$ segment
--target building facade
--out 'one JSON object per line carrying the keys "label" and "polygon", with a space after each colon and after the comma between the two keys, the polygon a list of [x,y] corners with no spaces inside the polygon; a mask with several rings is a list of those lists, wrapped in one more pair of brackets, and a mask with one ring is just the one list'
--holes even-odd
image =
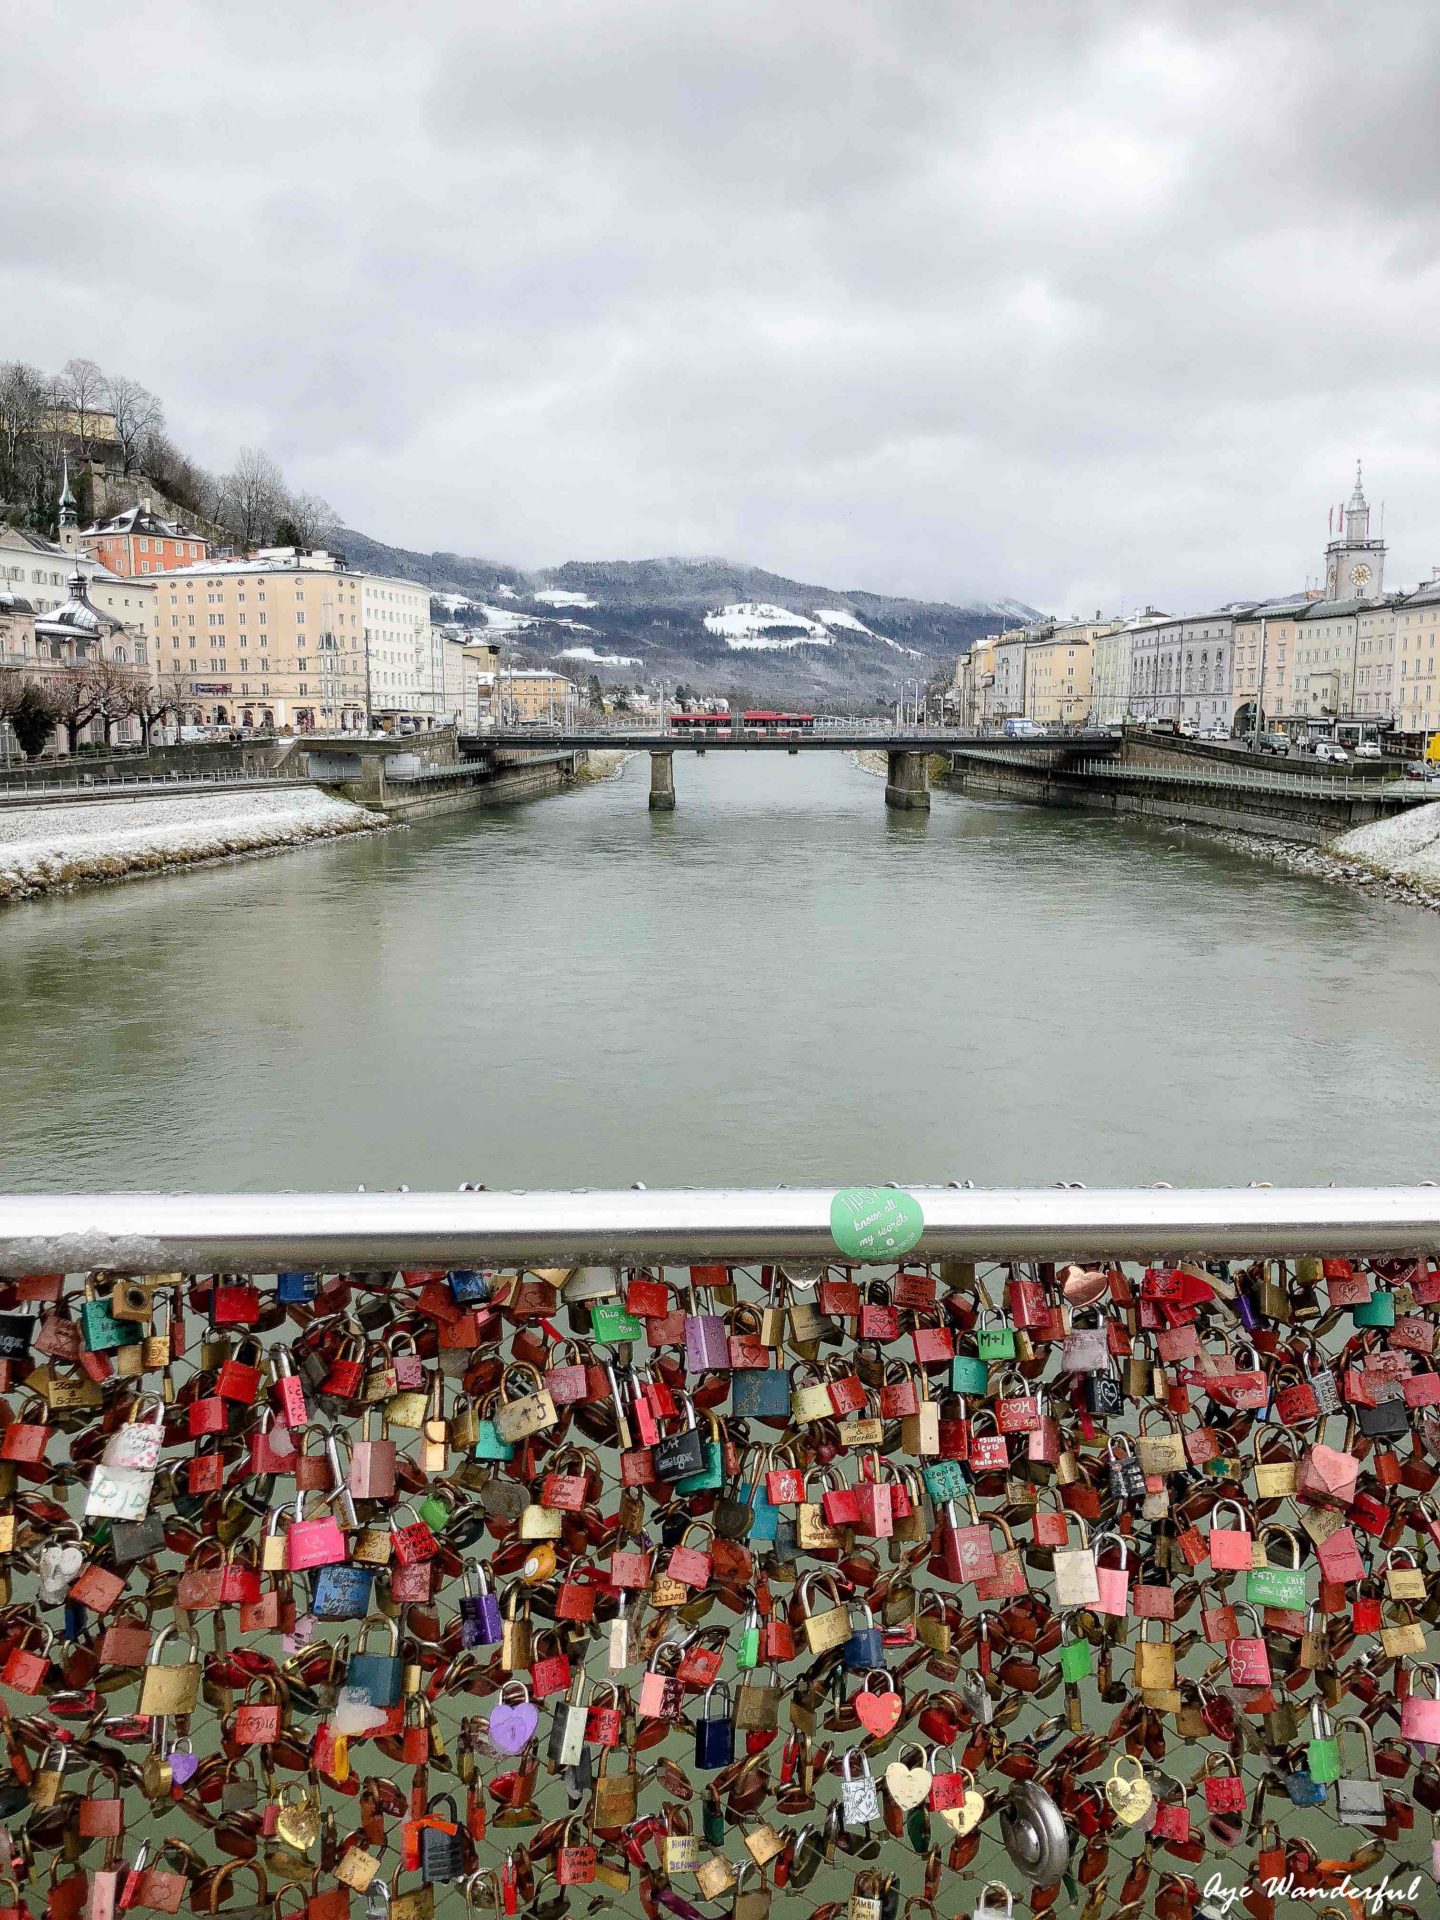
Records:
{"label": "building facade", "polygon": [[1440,730],[1440,685],[1436,679],[1436,658],[1440,651],[1440,578],[1436,578],[1405,598],[1395,609],[1395,629],[1392,636],[1393,704],[1394,725],[1405,733],[1420,734]]}
{"label": "building facade", "polygon": [[1234,621],[1249,603],[1239,603],[1199,615],[1170,617],[1136,628],[1131,657],[1130,711],[1139,720],[1169,721],[1202,730],[1222,724],[1228,729],[1232,719],[1231,676]]}
{"label": "building facade", "polygon": [[994,648],[994,665],[989,718],[994,722],[1025,714],[1026,681],[1025,670],[1028,641],[1024,630],[1012,630],[997,637]]}
{"label": "building facade", "polygon": [[114,574],[128,577],[146,575],[204,561],[209,555],[209,545],[199,533],[179,522],[165,521],[153,512],[150,500],[146,500],[77,535],[80,550],[98,560]]}
{"label": "building facade", "polygon": [[405,580],[360,574],[360,622],[369,663],[370,709],[376,723],[383,727],[406,723],[431,728],[440,717],[443,700],[443,660],[431,632],[429,589]]}
{"label": "building facade", "polygon": [[1089,718],[1092,695],[1093,643],[1088,638],[1059,628],[1050,638],[1038,638],[1028,645],[1025,664],[1026,695],[1024,711],[1029,718],[1045,726],[1078,726]]}
{"label": "building facade", "polygon": [[1313,601],[1303,594],[1260,603],[1235,614],[1232,648],[1232,731],[1243,735],[1256,730],[1258,725],[1267,731],[1285,730],[1287,721],[1294,717],[1294,671],[1303,616]]}
{"label": "building facade", "polygon": [[276,548],[246,560],[211,561],[168,571],[157,578],[159,623],[157,663],[162,689],[177,701],[184,720],[195,724],[281,731],[362,731],[368,723],[366,642],[361,622],[362,580],[325,553],[303,554]]}
{"label": "building facade", "polygon": [[327,552],[271,547],[244,559],[209,560],[164,571],[155,581],[159,599],[159,665],[164,687],[182,704],[185,718],[197,724],[298,732],[343,732],[433,727],[443,718],[443,642],[431,631],[428,590],[413,583],[360,573]]}

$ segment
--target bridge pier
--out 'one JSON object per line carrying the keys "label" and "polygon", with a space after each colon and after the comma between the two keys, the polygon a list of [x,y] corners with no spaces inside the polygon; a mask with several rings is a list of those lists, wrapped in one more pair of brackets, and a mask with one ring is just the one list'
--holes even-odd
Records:
{"label": "bridge pier", "polygon": [[651,751],[651,781],[648,804],[651,811],[674,811],[676,803],[673,768],[673,752]]}
{"label": "bridge pier", "polygon": [[931,804],[927,754],[912,751],[893,750],[888,753],[888,767],[885,791],[885,805],[892,810],[929,810]]}

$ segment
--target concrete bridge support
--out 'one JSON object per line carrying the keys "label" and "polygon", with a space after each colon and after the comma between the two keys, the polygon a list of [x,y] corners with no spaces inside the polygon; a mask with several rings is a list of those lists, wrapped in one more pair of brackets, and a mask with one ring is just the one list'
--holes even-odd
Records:
{"label": "concrete bridge support", "polygon": [[889,809],[929,811],[931,801],[929,783],[928,758],[924,753],[908,751],[889,751],[885,803]]}
{"label": "concrete bridge support", "polygon": [[673,768],[673,752],[651,752],[651,781],[649,797],[649,810],[654,811],[674,811],[676,803]]}

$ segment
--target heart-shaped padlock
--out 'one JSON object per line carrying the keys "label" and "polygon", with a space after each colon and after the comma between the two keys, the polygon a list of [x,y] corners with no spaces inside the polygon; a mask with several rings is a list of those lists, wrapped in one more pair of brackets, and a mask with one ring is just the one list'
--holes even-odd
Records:
{"label": "heart-shaped padlock", "polygon": [[[1120,1820],[1127,1825],[1134,1825],[1143,1819],[1152,1806],[1154,1796],[1139,1761],[1125,1754],[1118,1754],[1112,1762],[1112,1770],[1104,1785],[1107,1802]],[[1135,1770],[1131,1775],[1122,1770],[1128,1766]]]}

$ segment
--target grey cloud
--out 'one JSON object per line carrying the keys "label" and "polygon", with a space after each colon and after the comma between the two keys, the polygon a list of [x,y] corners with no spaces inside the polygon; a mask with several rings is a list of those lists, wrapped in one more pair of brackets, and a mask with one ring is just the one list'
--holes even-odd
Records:
{"label": "grey cloud", "polygon": [[[8,322],[2,351],[53,365],[86,353],[162,392],[176,436],[211,465],[258,440],[356,525],[390,539],[537,562],[719,550],[806,578],[956,598],[1003,592],[1053,606],[1190,605],[1303,580],[1358,452],[1387,508],[1397,582],[1428,570],[1440,532],[1433,436],[1437,15],[1417,0],[1362,11],[1334,0],[966,4],[921,0],[714,0],[699,8],[646,0],[268,6],[183,3],[128,13],[40,7],[11,26],[0,159],[7,185],[0,250]],[[39,102],[84,98],[86,139],[59,142]]]}

